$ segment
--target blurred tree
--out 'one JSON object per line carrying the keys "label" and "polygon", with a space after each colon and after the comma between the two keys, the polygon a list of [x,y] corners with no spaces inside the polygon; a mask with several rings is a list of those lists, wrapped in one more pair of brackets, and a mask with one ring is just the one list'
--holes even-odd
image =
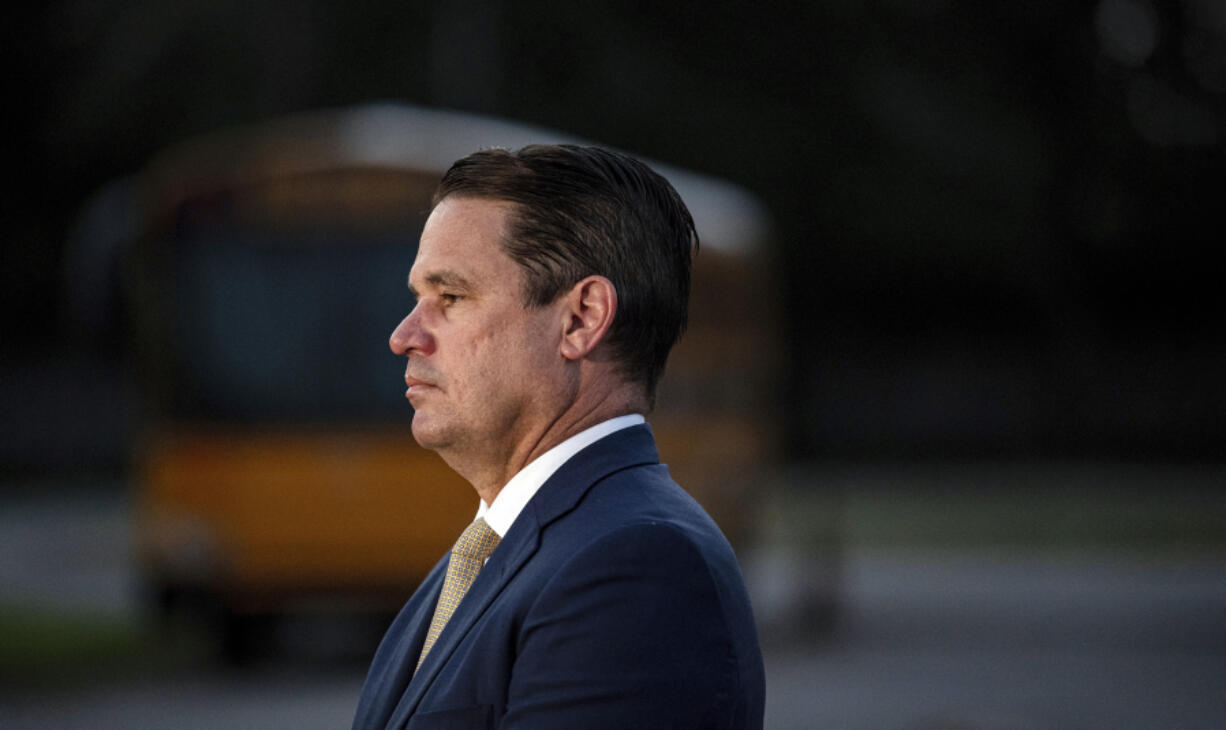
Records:
{"label": "blurred tree", "polygon": [[134,171],[160,147],[200,131],[312,107],[393,98],[533,121],[740,181],[765,199],[777,215],[792,362],[790,444],[795,455],[1153,455],[1213,457],[1226,429],[1219,269],[1210,249],[1223,228],[1223,121],[1226,117],[1226,16],[1213,0],[985,3],[968,0],[795,3],[566,3],[550,0],[441,4],[307,0],[296,4],[130,0],[67,0],[30,10],[10,48],[31,100],[19,113],[16,154],[27,183],[5,203],[12,244],[3,280],[5,342],[53,342],[57,331],[56,271],[67,226],[84,196],[112,177]]}

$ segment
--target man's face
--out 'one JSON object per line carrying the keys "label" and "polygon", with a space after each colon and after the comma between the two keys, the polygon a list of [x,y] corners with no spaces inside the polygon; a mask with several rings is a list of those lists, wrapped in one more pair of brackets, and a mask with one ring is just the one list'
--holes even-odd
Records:
{"label": "man's face", "polygon": [[511,204],[484,199],[447,197],[435,207],[423,229],[419,250],[408,278],[418,304],[390,335],[391,350],[408,358],[405,379],[408,388],[406,396],[415,410],[411,429],[420,445],[440,452],[444,457],[480,454],[482,459],[508,459],[520,441],[550,419],[549,408],[565,388],[565,373],[559,347],[564,325],[560,308],[552,305],[534,309],[524,307],[522,269],[505,254],[501,245]]}

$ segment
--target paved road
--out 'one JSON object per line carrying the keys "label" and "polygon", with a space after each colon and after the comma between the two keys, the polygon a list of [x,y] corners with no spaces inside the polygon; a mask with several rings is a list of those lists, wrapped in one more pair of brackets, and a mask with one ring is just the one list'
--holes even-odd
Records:
{"label": "paved road", "polygon": [[[1220,557],[1152,557],[1103,554],[879,551],[854,551],[846,558],[844,618],[830,637],[777,637],[767,645],[768,689],[767,727],[779,730],[822,728],[877,730],[1119,729],[1208,730],[1226,727],[1226,561]],[[345,728],[351,717],[365,668],[358,663],[315,659],[268,663],[239,674],[193,664],[163,675],[97,682],[68,689],[0,689],[0,727],[16,730],[28,728]],[[0,581],[4,599],[47,604],[91,601],[109,610],[129,610],[131,581],[122,501],[90,498],[68,505],[30,499],[0,509]]]}
{"label": "paved road", "polygon": [[1149,560],[1102,556],[1039,557],[1004,554],[905,554],[883,552],[854,554],[849,561],[849,608],[846,621],[828,644],[815,649],[778,647],[769,653],[770,728],[946,729],[961,728],[1209,729],[1226,727],[1226,563],[1218,559]]}

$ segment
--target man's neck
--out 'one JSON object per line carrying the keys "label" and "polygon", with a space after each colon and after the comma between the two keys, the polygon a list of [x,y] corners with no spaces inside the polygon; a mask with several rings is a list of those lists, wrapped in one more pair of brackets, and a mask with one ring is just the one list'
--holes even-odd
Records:
{"label": "man's neck", "polygon": [[518,440],[515,450],[509,454],[470,454],[468,460],[457,454],[440,454],[454,470],[472,484],[479,497],[487,504],[492,504],[504,485],[517,473],[534,460],[567,439],[609,419],[634,413],[645,414],[647,410],[645,398],[633,396],[632,391],[608,392],[601,398],[579,399],[555,418],[530,429]]}
{"label": "man's neck", "polygon": [[541,487],[565,464],[574,456],[591,445],[615,433],[645,422],[644,417],[638,413],[617,417],[604,421],[570,437],[533,460],[513,476],[501,489],[493,503],[481,502],[477,517],[485,517],[488,526],[501,536],[505,536],[520,513]]}

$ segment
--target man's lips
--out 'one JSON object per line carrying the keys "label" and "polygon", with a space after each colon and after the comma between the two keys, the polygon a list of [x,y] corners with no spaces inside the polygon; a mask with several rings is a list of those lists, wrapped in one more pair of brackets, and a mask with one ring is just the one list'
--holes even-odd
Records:
{"label": "man's lips", "polygon": [[419,393],[426,388],[435,388],[434,383],[411,376],[406,374],[405,381],[407,388],[406,393],[406,397],[410,397],[415,393]]}

